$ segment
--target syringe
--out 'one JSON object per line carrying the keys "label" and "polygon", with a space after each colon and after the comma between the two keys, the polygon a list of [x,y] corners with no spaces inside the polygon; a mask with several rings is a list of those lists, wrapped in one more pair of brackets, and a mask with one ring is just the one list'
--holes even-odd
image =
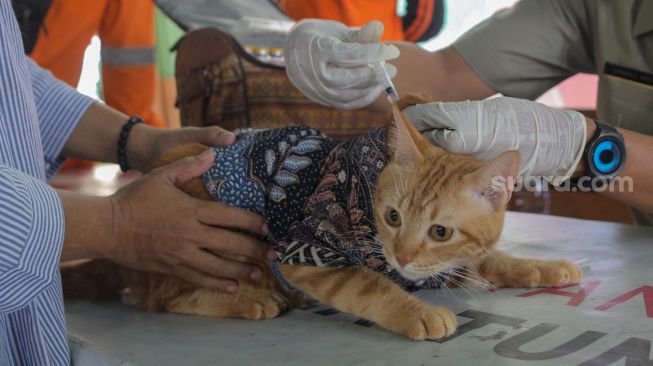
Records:
{"label": "syringe", "polygon": [[380,72],[383,76],[382,83],[384,87],[384,91],[390,103],[393,104],[399,101],[399,96],[395,87],[389,75],[385,66],[385,61],[381,61],[381,62],[374,64],[377,68],[381,70]]}
{"label": "syringe", "polygon": [[396,123],[400,123],[403,119],[401,112],[397,103],[400,99],[396,89],[389,75],[385,66],[385,61],[381,61],[381,62],[374,64],[377,68],[381,70],[380,73],[383,74],[382,83],[384,86],[384,92],[390,104],[391,104],[393,116]]}

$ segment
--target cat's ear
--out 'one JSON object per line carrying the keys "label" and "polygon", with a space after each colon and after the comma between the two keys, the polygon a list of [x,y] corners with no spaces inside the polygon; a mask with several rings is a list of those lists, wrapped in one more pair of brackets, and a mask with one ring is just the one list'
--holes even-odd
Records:
{"label": "cat's ear", "polygon": [[416,130],[410,121],[408,121],[404,115],[396,105],[393,105],[393,121],[387,126],[388,142],[388,152],[392,160],[396,163],[403,166],[408,165],[423,159],[426,151],[431,147],[429,142]]}
{"label": "cat's ear", "polygon": [[504,206],[509,200],[513,191],[516,180],[518,176],[521,156],[518,151],[507,151],[484,163],[483,167],[471,174],[473,188],[478,195],[489,202],[493,209],[498,210]]}

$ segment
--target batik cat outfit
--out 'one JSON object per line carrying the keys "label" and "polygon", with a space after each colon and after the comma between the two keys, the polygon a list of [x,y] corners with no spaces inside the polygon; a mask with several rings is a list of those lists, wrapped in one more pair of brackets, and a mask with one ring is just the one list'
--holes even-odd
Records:
{"label": "batik cat outfit", "polygon": [[[225,147],[214,147],[215,162],[212,168],[203,175],[204,183],[214,200],[253,211],[267,219],[272,243],[280,258],[272,265],[274,270],[279,263],[304,265],[342,267],[365,265],[385,275],[408,290],[440,287],[443,278],[434,278],[416,282],[403,277],[387,263],[381,252],[381,244],[375,239],[376,233],[373,215],[373,196],[378,176],[388,161],[385,128],[374,129],[367,135],[343,141],[328,138],[315,129],[302,125],[277,129],[239,132],[235,144]],[[278,271],[274,271],[281,282],[292,288]]]}

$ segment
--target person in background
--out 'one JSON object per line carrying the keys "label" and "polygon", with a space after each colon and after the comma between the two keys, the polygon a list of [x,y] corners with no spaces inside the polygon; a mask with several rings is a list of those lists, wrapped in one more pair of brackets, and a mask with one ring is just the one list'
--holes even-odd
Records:
{"label": "person in background", "polygon": [[158,127],[167,126],[154,111],[156,83],[154,9],[153,0],[51,0],[52,3],[41,27],[33,49],[29,55],[42,67],[52,72],[55,77],[75,88],[79,82],[85,51],[92,37],[97,34],[102,42],[101,56],[102,68],[102,97],[108,105],[128,115],[140,115],[147,124]]}
{"label": "person in background", "polygon": [[382,41],[397,41],[420,42],[425,41],[436,36],[442,27],[445,13],[444,0],[406,0],[404,14],[398,15],[398,0],[334,0],[330,1],[312,0],[278,0],[279,5],[291,18],[298,20],[309,18],[327,19],[341,22],[349,26],[361,26],[373,20],[377,20],[383,23],[385,30],[382,37]]}
{"label": "person in background", "polygon": [[234,142],[234,135],[217,127],[173,129],[153,128],[80,94],[39,66],[25,55],[20,31],[9,0],[0,0],[0,166],[0,365],[67,365],[71,363],[64,317],[61,283],[58,265],[60,261],[90,258],[105,258],[137,269],[174,275],[205,287],[223,291],[237,291],[238,281],[254,281],[261,276],[261,270],[255,265],[224,259],[224,253],[262,260],[273,259],[276,255],[266,245],[241,232],[266,235],[267,227],[264,219],[247,211],[234,208],[215,202],[196,200],[176,188],[190,179],[202,175],[215,161],[211,150],[152,171],[109,197],[87,196],[50,187],[47,182],[66,157],[121,163],[122,167],[144,171],[163,152],[181,144],[193,142],[224,146]]}
{"label": "person in background", "polygon": [[[165,123],[154,110],[156,83],[154,11],[153,0],[13,0],[19,2],[51,2],[43,23],[38,32],[33,49],[29,54],[38,64],[52,72],[55,77],[74,87],[78,85],[82,69],[85,51],[92,37],[97,34],[102,42],[101,58],[102,66],[102,98],[108,105],[128,115],[140,115],[147,124],[157,127],[166,127]],[[69,159],[62,170],[88,168],[92,166],[92,162]]]}
{"label": "person in background", "polygon": [[[653,151],[653,14],[653,0],[522,0],[511,8],[500,11],[462,36],[448,48],[431,53],[409,43],[388,44],[380,42],[383,26],[375,21],[360,29],[353,29],[332,21],[310,20],[299,22],[289,34],[286,51],[287,74],[295,86],[312,99],[320,103],[343,109],[367,108],[387,112],[390,107],[382,94],[383,80],[368,64],[386,61],[399,93],[426,92],[438,101],[482,100],[498,93],[513,97],[534,99],[563,80],[577,73],[595,73],[600,77],[597,115],[602,122],[596,122],[576,112],[549,108],[534,102],[506,97],[470,102],[423,104],[406,109],[405,114],[431,141],[454,152],[470,154],[481,159],[488,159],[503,151],[518,149],[522,156],[521,177],[539,176],[556,185],[567,182],[570,177],[612,180],[610,185],[600,193],[631,206],[637,223],[653,226],[653,170],[649,161]],[[631,189],[619,189],[613,183],[632,181]],[[609,150],[598,150],[600,141],[612,140]]]}

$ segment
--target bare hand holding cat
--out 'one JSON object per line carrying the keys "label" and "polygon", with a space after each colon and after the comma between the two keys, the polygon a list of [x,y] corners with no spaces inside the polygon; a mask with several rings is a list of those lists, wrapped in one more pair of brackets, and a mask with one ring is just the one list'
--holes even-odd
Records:
{"label": "bare hand holding cat", "polygon": [[[146,172],[151,164],[165,152],[178,146],[189,143],[199,143],[208,146],[223,146],[231,144],[235,141],[235,137],[232,133],[217,126],[198,128],[200,127],[168,128],[157,128],[142,124],[137,124],[132,130],[127,143],[127,162],[132,169],[142,172]],[[107,162],[116,162],[118,135],[128,116],[103,104],[97,103],[91,105],[71,134],[62,151],[63,157],[73,157],[88,160]]]}
{"label": "bare hand holding cat", "polygon": [[205,127],[189,127],[170,129],[155,128],[144,124],[139,124],[133,128],[132,134],[128,142],[128,150],[132,152],[129,162],[130,166],[139,171],[146,172],[149,170],[153,160],[158,158],[166,152],[178,146],[190,143],[199,143],[208,146],[224,146],[232,144],[235,140],[235,135],[231,132],[217,126]]}
{"label": "bare hand holding cat", "polygon": [[[242,230],[257,234],[264,234],[264,219],[248,211],[190,197],[177,188],[192,178],[202,175],[213,162],[209,155],[182,160],[153,171],[110,197],[93,197],[59,190],[66,221],[66,229],[61,260],[96,258],[108,259],[132,268],[178,276],[201,286],[224,291],[234,291],[238,288],[236,280],[258,278],[261,272],[257,266],[226,258],[253,259],[267,261],[268,245],[233,230]],[[183,144],[195,142],[211,146],[232,144],[235,139],[233,134],[217,126],[204,128],[159,129],[140,124],[133,128],[127,146],[128,165],[143,172],[164,152]],[[62,152],[63,156],[102,161],[116,161],[116,141],[127,116],[102,104],[98,103],[90,106],[66,143]]]}
{"label": "bare hand holding cat", "polygon": [[[263,218],[248,211],[190,197],[177,188],[190,180],[203,174],[213,163],[213,155],[210,150],[198,156],[186,158],[153,171],[109,197],[90,197],[60,190],[67,226],[61,260],[89,258],[104,258],[140,270],[174,275],[201,286],[217,290],[232,292],[238,289],[238,280],[252,281],[261,277],[261,271],[251,260],[266,261],[276,256],[267,245],[249,236],[233,230],[241,230],[260,235],[266,234],[267,228]],[[249,263],[225,258],[237,257]]]}

